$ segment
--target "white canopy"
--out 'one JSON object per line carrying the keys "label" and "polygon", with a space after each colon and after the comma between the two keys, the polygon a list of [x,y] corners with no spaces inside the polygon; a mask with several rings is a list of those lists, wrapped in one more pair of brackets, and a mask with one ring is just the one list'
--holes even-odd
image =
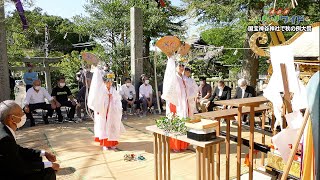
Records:
{"label": "white canopy", "polygon": [[289,45],[293,47],[293,49],[295,58],[296,57],[319,57],[319,26],[315,27],[313,27],[311,32],[304,32],[295,40]]}

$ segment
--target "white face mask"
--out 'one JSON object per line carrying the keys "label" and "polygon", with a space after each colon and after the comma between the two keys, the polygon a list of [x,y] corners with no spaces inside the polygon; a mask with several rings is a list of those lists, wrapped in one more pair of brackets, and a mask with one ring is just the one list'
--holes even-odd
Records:
{"label": "white face mask", "polygon": [[131,86],[131,83],[126,83],[126,86],[129,86],[127,87]]}
{"label": "white face mask", "polygon": [[246,86],[240,87],[243,91],[244,90],[246,89]]}
{"label": "white face mask", "polygon": [[149,84],[149,80],[145,80],[145,84]]}
{"label": "white face mask", "polygon": [[218,89],[222,90],[224,88],[222,86],[218,86]]}
{"label": "white face mask", "polygon": [[35,86],[34,89],[38,91],[40,90],[41,86]]}
{"label": "white face mask", "polygon": [[65,85],[65,83],[59,83],[60,87],[64,87]]}
{"label": "white face mask", "polygon": [[[22,127],[26,122],[26,115],[24,115],[21,117],[21,121],[18,123],[16,123],[16,125],[18,129]],[[19,118],[20,118],[20,117],[13,115],[14,117]]]}

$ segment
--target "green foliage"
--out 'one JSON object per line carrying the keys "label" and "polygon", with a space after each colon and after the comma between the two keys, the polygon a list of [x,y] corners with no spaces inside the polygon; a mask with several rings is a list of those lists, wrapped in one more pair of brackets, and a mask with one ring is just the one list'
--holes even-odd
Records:
{"label": "green foliage", "polygon": [[[221,26],[223,27],[218,27],[207,30],[201,33],[201,38],[208,44],[216,46],[233,47],[241,47],[243,46],[243,42],[245,38],[245,34],[243,34],[239,28],[231,26]],[[244,51],[242,50],[228,49],[223,51],[223,55],[219,58],[219,61],[221,61],[226,65],[231,65],[235,67],[237,66],[235,65],[241,65],[241,60],[243,59],[243,55]]]}
{"label": "green foliage", "polygon": [[[16,11],[12,12],[6,17],[6,21],[8,49],[8,55],[10,66],[24,66],[21,60],[26,57],[45,57],[44,48],[45,26],[48,25],[49,33],[49,57],[60,57],[64,56],[64,58],[59,64],[52,64],[49,66],[58,67],[58,71],[51,71],[52,85],[55,86],[57,80],[60,76],[64,75],[69,86],[73,93],[76,93],[77,89],[76,72],[78,72],[80,67],[79,52],[73,50],[72,44],[79,43],[79,41],[86,42],[89,40],[89,36],[75,32],[76,27],[70,20],[61,18],[62,17],[49,15],[42,12],[41,8],[35,8],[31,11],[25,11],[25,14],[28,20],[29,27],[26,31],[21,29],[21,22],[18,14]],[[44,83],[44,76],[41,72],[39,77]],[[38,66],[42,63],[33,63]]]}
{"label": "green foliage", "polygon": [[187,127],[185,126],[185,122],[189,120],[188,118],[180,118],[177,116],[173,114],[171,114],[165,117],[161,117],[160,119],[156,120],[156,124],[158,128],[163,130],[167,133],[174,133],[177,135],[185,135],[187,132]]}
{"label": "green foliage", "polygon": [[[149,50],[150,44],[150,40],[166,35],[171,34],[179,35],[184,30],[181,26],[183,21],[178,19],[184,12],[179,8],[171,6],[170,2],[166,2],[168,8],[165,9],[157,7],[157,3],[153,1],[137,0],[127,0],[129,1],[117,0],[112,1],[106,0],[101,0],[99,1],[92,1],[88,2],[85,8],[90,17],[84,17],[78,16],[74,17],[74,21],[79,26],[75,29],[79,33],[85,33],[90,34],[101,41],[106,52],[106,61],[112,60],[112,68],[117,75],[127,76],[127,75],[130,70],[130,8],[134,6],[142,9],[143,17],[143,30],[145,51],[144,52],[144,57],[148,57],[150,54]],[[152,71],[153,67],[152,58],[146,58],[144,61],[144,69],[146,74],[153,75]]]}
{"label": "green foliage", "polygon": [[79,58],[79,52],[77,51],[72,51],[71,54],[67,54],[60,62],[54,65],[56,67],[58,67],[58,71],[52,76],[52,83],[55,85],[57,85],[57,81],[60,76],[64,76],[66,79],[66,83],[73,93],[76,93],[78,89],[78,84],[76,80],[76,74],[81,66],[81,61]]}
{"label": "green foliage", "polygon": [[[6,18],[7,39],[8,49],[8,55],[9,61],[12,65],[16,61],[20,61],[22,58],[27,56],[32,57],[34,56],[41,57],[45,56],[44,49],[45,26],[48,25],[49,33],[49,43],[50,41],[49,50],[52,51],[58,51],[64,54],[69,53],[73,50],[72,44],[79,43],[79,39],[85,42],[89,40],[89,36],[77,34],[74,30],[75,26],[70,20],[61,18],[62,17],[56,16],[48,15],[42,12],[42,9],[38,8],[34,8],[34,10],[30,11],[25,11],[25,14],[28,20],[29,28],[25,30],[21,30],[21,21],[19,17],[18,12],[15,11],[10,13]],[[65,36],[66,33],[68,33],[66,37]]]}
{"label": "green foliage", "polygon": [[[229,47],[237,47],[242,48],[248,39],[246,37],[248,25],[260,25],[255,23],[254,20],[269,13],[270,8],[273,8],[274,0],[250,0],[252,1],[243,0],[183,0],[186,5],[188,12],[192,14],[199,19],[200,22],[210,23],[213,28],[201,33],[201,37],[207,44],[211,45]],[[289,16],[298,15],[304,15],[307,21],[303,22],[298,25],[308,25],[318,21],[320,13],[319,8],[319,1],[309,0],[299,1],[299,3],[294,10],[291,7],[291,1],[277,1],[276,7],[284,9],[288,7],[291,8]],[[223,55],[219,60],[228,65],[240,65],[242,60],[249,56],[251,57],[250,53],[253,53],[249,50],[239,50],[237,55],[233,55],[234,50],[225,50]],[[265,74],[267,69],[266,58],[259,57],[259,73]],[[294,32],[284,32],[286,40],[287,40],[295,34]],[[198,69],[204,68],[208,64],[203,64]],[[230,69],[238,71],[241,70],[236,67]],[[280,21],[280,25],[284,25],[282,21]],[[285,25],[291,25],[290,23]]]}

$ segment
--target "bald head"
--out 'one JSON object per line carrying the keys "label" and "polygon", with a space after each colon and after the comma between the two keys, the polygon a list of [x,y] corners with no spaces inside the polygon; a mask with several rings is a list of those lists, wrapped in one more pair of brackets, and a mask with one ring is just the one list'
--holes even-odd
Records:
{"label": "bald head", "polygon": [[41,86],[41,81],[39,80],[34,80],[33,82],[33,86]]}
{"label": "bald head", "polygon": [[238,80],[238,85],[239,87],[243,87],[247,86],[247,80],[243,78],[242,78]]}

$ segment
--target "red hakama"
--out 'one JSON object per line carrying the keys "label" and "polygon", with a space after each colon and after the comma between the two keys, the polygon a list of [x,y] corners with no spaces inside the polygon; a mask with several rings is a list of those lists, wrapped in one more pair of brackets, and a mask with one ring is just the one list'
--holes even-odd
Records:
{"label": "red hakama", "polygon": [[111,147],[113,147],[119,144],[118,141],[108,141],[108,139],[100,139],[97,137],[95,137],[94,141],[97,142],[101,143],[100,144],[100,146]]}
{"label": "red hakama", "polygon": [[[183,141],[178,140],[173,138],[170,138],[170,149],[175,150],[173,151],[177,151],[186,150],[189,145],[190,144]],[[170,112],[173,112],[175,115],[176,111],[176,106],[170,103],[169,108],[170,106]]]}
{"label": "red hakama", "polygon": [[[107,137],[106,139],[100,139],[97,137],[95,137],[94,141],[97,142],[101,143],[100,144],[100,146],[109,147],[107,148],[113,147],[119,144],[118,141],[108,141]],[[107,120],[107,118],[109,110],[110,105],[109,105],[108,105],[106,120]],[[111,94],[109,94],[109,103],[110,104]]]}

